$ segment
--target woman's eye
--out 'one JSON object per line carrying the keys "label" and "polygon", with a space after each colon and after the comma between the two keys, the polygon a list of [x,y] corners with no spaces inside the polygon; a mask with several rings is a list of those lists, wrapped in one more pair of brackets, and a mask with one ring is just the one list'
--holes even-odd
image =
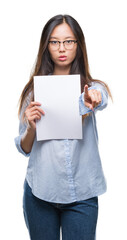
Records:
{"label": "woman's eye", "polygon": [[58,44],[58,41],[51,41],[51,44],[55,45]]}
{"label": "woman's eye", "polygon": [[65,43],[67,44],[71,44],[72,42],[72,40],[66,40]]}

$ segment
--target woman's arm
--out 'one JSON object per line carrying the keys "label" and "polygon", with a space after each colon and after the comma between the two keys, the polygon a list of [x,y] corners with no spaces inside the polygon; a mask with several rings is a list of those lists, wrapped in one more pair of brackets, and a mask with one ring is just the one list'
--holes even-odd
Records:
{"label": "woman's arm", "polygon": [[40,120],[43,113],[43,115],[45,114],[43,110],[40,108],[41,104],[37,102],[31,102],[28,106],[25,111],[25,119],[27,123],[27,127],[26,130],[23,135],[21,139],[21,146],[24,152],[27,154],[31,152],[32,147],[34,140],[36,132],[36,120]]}
{"label": "woman's arm", "polygon": [[[19,133],[19,134],[20,135],[15,138],[15,144],[19,152],[23,154],[24,156],[28,157],[30,154],[33,144],[35,138],[36,130],[36,120],[37,120],[41,119],[42,113],[44,116],[44,111],[40,108],[41,104],[36,102],[32,102],[30,103],[28,98],[28,101],[24,107],[23,105],[20,115]],[[23,119],[23,114],[25,114],[25,121],[21,120]]]}
{"label": "woman's arm", "polygon": [[37,131],[30,128],[27,128],[24,134],[21,139],[21,147],[23,151],[27,154],[30,153],[32,148],[35,136],[35,132]]}

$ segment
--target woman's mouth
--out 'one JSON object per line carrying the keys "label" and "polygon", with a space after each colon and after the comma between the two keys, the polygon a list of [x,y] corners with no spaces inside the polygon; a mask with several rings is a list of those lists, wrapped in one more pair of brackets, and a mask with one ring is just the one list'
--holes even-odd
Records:
{"label": "woman's mouth", "polygon": [[67,58],[67,56],[62,55],[60,56],[59,57],[60,62],[61,61],[65,61]]}

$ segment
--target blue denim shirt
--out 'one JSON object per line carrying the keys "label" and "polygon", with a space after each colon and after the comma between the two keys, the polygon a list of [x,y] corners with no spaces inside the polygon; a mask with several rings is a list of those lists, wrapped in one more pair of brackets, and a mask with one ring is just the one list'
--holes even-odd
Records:
{"label": "blue denim shirt", "polygon": [[[102,85],[98,83],[93,83],[89,89],[96,89],[100,91],[102,96],[102,102],[95,108],[93,112],[88,108],[84,105],[84,91],[79,97],[79,111],[80,115],[89,114],[83,121],[83,139],[71,139],[49,140],[37,141],[36,136],[33,144],[31,152],[28,154],[25,153],[21,147],[21,139],[26,129],[26,124],[20,121],[19,128],[19,136],[15,138],[15,143],[17,148],[20,153],[29,158],[29,160],[26,175],[26,179],[28,183],[31,188],[34,195],[39,198],[46,201],[58,203],[71,203],[77,201],[88,199],[92,197],[98,196],[102,194],[106,191],[106,183],[102,167],[98,146],[98,137],[96,125],[96,119],[95,115],[98,110],[102,110],[107,106],[108,98],[108,93]],[[23,108],[22,113],[26,110]]]}

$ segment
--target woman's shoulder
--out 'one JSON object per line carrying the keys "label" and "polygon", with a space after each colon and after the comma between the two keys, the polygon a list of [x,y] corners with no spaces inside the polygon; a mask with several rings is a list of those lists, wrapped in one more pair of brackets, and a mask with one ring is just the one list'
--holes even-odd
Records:
{"label": "woman's shoulder", "polygon": [[91,84],[91,87],[100,87],[104,85],[99,82],[95,81],[94,80]]}
{"label": "woman's shoulder", "polygon": [[94,88],[100,90],[106,90],[105,84],[102,82],[97,81],[93,81],[91,84],[91,88]]}

